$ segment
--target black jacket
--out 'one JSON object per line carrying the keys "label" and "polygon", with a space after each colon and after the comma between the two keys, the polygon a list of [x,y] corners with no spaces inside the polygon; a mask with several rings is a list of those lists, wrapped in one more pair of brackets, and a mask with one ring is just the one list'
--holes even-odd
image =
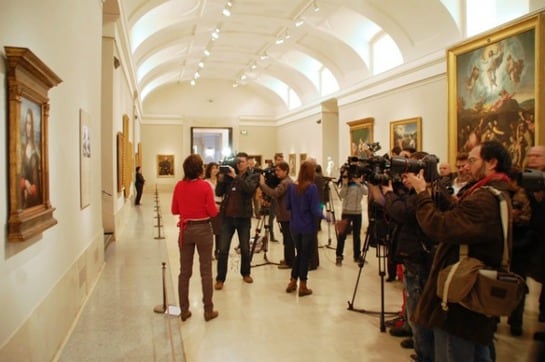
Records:
{"label": "black jacket", "polygon": [[224,216],[232,217],[251,218],[252,214],[252,197],[256,190],[259,184],[259,174],[248,171],[241,175],[237,175],[234,179],[228,176],[224,176],[220,181],[219,179],[215,190],[216,196],[223,197],[223,201],[220,210]]}

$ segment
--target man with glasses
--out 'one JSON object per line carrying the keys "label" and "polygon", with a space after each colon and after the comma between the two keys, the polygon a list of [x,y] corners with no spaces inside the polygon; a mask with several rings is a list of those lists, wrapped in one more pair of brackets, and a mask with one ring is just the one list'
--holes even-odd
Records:
{"label": "man with glasses", "polygon": [[[491,186],[500,191],[509,202],[510,179],[507,175],[511,168],[511,158],[506,148],[497,141],[488,141],[474,147],[469,154],[466,167],[475,182],[444,212],[439,209],[429,192],[422,171],[418,175],[408,174],[408,179],[417,193],[416,216],[419,226],[427,236],[438,242],[429,277],[414,313],[413,320],[433,330],[434,336],[435,361],[491,361],[490,345],[492,344],[496,323],[495,318],[470,311],[459,304],[449,303],[447,312],[442,308],[441,301],[437,296],[437,286],[438,272],[447,266],[456,263],[459,259],[459,246],[467,243],[470,256],[476,257],[491,267],[501,267],[504,238],[499,203],[495,195],[484,186]],[[511,234],[507,243],[511,245]],[[511,221],[511,210],[508,217]]]}
{"label": "man with glasses", "polygon": [[241,152],[236,155],[237,158],[236,165],[238,173],[233,168],[229,166],[229,172],[220,176],[216,188],[216,196],[223,196],[223,201],[221,207],[221,211],[223,215],[223,223],[218,254],[217,273],[215,289],[222,290],[226,278],[229,252],[231,241],[235,231],[237,231],[239,242],[241,258],[240,272],[245,283],[254,283],[250,273],[250,265],[251,257],[249,244],[252,212],[252,198],[257,188],[259,179],[257,173],[248,172],[248,154]]}
{"label": "man with glasses", "polygon": [[276,215],[277,219],[280,224],[280,230],[283,236],[284,250],[284,258],[278,267],[280,269],[291,269],[295,258],[295,248],[289,227],[290,221],[290,212],[286,207],[286,193],[290,184],[294,182],[292,180],[289,176],[289,164],[283,160],[275,164],[275,173],[280,182],[275,188],[269,187],[266,183],[265,177],[261,174],[259,183],[262,191],[276,201]]}

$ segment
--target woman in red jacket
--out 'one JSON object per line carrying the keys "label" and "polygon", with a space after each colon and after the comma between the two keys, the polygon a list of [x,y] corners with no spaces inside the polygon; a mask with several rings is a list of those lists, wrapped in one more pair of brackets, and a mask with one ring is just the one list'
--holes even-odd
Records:
{"label": "woman in red jacket", "polygon": [[180,272],[178,280],[178,290],[182,322],[192,316],[189,307],[189,283],[192,273],[194,250],[198,249],[204,308],[204,319],[208,321],[217,317],[219,313],[213,309],[212,297],[213,293],[212,262],[213,234],[209,218],[216,216],[218,212],[210,185],[202,179],[203,171],[203,159],[197,154],[192,154],[185,159],[183,164],[184,178],[176,184],[172,199],[171,211],[175,215],[179,215],[179,228]]}

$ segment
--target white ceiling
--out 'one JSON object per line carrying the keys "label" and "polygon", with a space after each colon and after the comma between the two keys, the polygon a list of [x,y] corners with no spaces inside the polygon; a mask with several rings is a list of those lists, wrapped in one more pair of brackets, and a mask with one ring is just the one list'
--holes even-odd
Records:
{"label": "white ceiling", "polygon": [[[303,105],[315,102],[323,98],[316,83],[306,72],[316,64],[321,64],[331,72],[341,89],[355,86],[373,75],[369,42],[381,32],[388,34],[397,45],[405,64],[444,48],[463,38],[457,22],[456,8],[447,9],[443,3],[457,5],[459,1],[437,0],[232,0],[231,17],[221,15],[228,0],[106,0],[105,11],[120,12],[124,28],[140,101],[145,105],[145,99],[177,85],[186,96],[209,92],[215,83],[224,90],[227,83],[232,86],[235,82],[255,94],[268,94],[263,97],[277,109],[288,111],[287,106],[280,96],[272,90],[274,84],[283,84],[294,90]],[[195,81],[205,83],[208,87],[191,87],[189,83],[198,69],[201,77]],[[291,36],[282,44],[278,45],[274,42],[287,33]],[[217,27],[220,31],[219,38],[214,41],[210,38]],[[209,94],[199,94],[202,99],[213,99]],[[303,19],[305,23],[297,28],[296,21]],[[212,53],[208,57],[203,54],[207,48]],[[314,11],[314,3],[321,9]],[[199,68],[199,62],[203,62],[204,68]],[[268,59],[261,59],[266,52]]]}

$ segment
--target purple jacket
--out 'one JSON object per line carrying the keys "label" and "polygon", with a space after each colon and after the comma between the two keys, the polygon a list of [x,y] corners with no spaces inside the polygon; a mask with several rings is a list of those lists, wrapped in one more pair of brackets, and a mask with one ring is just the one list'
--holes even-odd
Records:
{"label": "purple jacket", "polygon": [[287,209],[291,211],[290,228],[294,233],[303,234],[309,234],[317,232],[317,220],[322,219],[322,213],[320,205],[318,190],[316,184],[310,184],[301,195],[297,193],[297,184],[290,184],[287,192],[286,205]]}

